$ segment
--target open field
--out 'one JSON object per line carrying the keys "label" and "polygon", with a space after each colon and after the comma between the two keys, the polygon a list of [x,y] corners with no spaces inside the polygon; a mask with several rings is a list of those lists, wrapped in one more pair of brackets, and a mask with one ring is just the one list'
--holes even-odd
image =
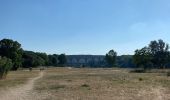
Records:
{"label": "open field", "polygon": [[10,100],[170,100],[170,77],[166,77],[166,73],[129,73],[129,70],[125,69],[89,69],[63,68],[49,68],[43,72],[35,71],[31,72],[25,71],[10,72],[10,73],[6,80],[0,80],[0,97],[4,98],[9,95],[1,95],[7,93],[5,94],[16,93]]}

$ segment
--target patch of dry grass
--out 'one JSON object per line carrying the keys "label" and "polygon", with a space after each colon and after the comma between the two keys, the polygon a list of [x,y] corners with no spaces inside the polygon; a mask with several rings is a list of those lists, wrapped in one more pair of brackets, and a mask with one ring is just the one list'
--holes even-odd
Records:
{"label": "patch of dry grass", "polygon": [[[32,91],[30,92],[29,96],[32,96],[36,98],[35,100],[170,100],[170,77],[167,77],[167,73],[154,73],[156,72],[148,73],[130,73],[128,69],[94,69],[84,68],[80,69],[76,68],[68,69],[70,68],[50,68],[44,71],[44,76],[41,78],[35,81],[34,87]],[[38,75],[39,71],[31,71],[33,72],[25,71],[18,71],[16,72],[10,72],[6,80],[0,80],[0,90],[2,90],[7,87],[10,87],[23,84],[27,82],[28,79],[35,77]]]}
{"label": "patch of dry grass", "polygon": [[26,70],[20,70],[18,71],[13,71],[9,72],[9,73],[6,78],[7,79],[0,80],[0,90],[5,89],[19,85],[26,83],[29,78],[32,78],[38,75],[38,73],[39,72],[35,71],[30,72]]}
{"label": "patch of dry grass", "polygon": [[35,87],[35,91],[42,95],[43,93],[44,95],[48,94],[48,97],[45,99],[54,100],[64,100],[62,99],[69,100],[117,100],[169,100],[170,98],[170,78],[166,77],[166,73],[129,73],[129,70],[123,69],[77,69],[57,68],[55,69],[48,69],[45,74],[43,78],[38,81]]}

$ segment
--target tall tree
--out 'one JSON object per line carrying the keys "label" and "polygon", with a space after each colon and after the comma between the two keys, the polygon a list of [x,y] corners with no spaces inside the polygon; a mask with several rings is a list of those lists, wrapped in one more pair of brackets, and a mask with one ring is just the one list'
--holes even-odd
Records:
{"label": "tall tree", "polygon": [[114,50],[110,50],[106,55],[106,60],[108,64],[112,67],[115,66],[115,65],[117,54]]}
{"label": "tall tree", "polygon": [[0,56],[0,79],[2,79],[6,78],[6,76],[11,68],[12,67],[12,63],[11,59],[5,58],[7,57],[3,57],[1,58]]}
{"label": "tall tree", "polygon": [[156,40],[149,42],[151,43],[147,46],[149,47],[145,47],[139,50],[136,50],[135,53],[134,57],[132,58],[134,58],[134,62],[135,62],[137,66],[143,66],[144,68],[145,69],[152,66],[152,67],[157,68],[165,68],[165,67],[168,63],[169,61],[170,63],[170,58],[169,45],[164,42],[164,41],[160,39],[161,40],[155,41]]}
{"label": "tall tree", "polygon": [[36,55],[42,58],[45,62],[44,66],[45,65],[48,65],[48,59],[49,61],[48,56],[46,53],[43,53],[37,52]]}
{"label": "tall tree", "polygon": [[56,54],[52,54],[54,55],[48,55],[48,60],[49,58],[48,62],[48,66],[57,66],[59,61],[58,60],[58,55]]}
{"label": "tall tree", "polygon": [[16,70],[20,67],[22,66],[22,51],[23,51],[21,47],[21,44],[16,41],[10,40],[12,39],[4,39],[0,41],[0,56],[10,58],[12,61],[13,65],[12,70]]}
{"label": "tall tree", "polygon": [[149,45],[149,47],[151,51],[152,58],[152,62],[154,66],[154,67],[161,68],[165,68],[165,66],[169,61],[169,56],[170,54],[169,49],[169,45],[164,42],[164,41],[160,39],[161,40],[155,41],[151,41]]}
{"label": "tall tree", "polygon": [[152,59],[150,51],[151,50],[147,47],[145,47],[139,50],[136,50],[134,56],[133,55],[134,63],[138,66],[143,68],[145,69],[143,70],[150,69],[152,65],[151,59]]}
{"label": "tall tree", "polygon": [[24,51],[23,55],[22,59],[23,57],[23,61],[22,64],[23,62],[23,67],[34,67],[41,66],[45,66],[45,60],[40,56],[36,53],[31,51]]}
{"label": "tall tree", "polygon": [[65,54],[61,54],[58,56],[59,64],[60,66],[64,66],[64,65],[67,61],[66,55]]}

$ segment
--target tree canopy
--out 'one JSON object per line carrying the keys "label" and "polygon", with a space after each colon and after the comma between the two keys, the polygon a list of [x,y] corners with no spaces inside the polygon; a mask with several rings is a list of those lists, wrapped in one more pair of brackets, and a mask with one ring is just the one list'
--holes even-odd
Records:
{"label": "tree canopy", "polygon": [[166,64],[168,64],[168,63],[170,60],[170,58],[169,45],[164,42],[164,41],[160,39],[161,40],[155,41],[156,40],[149,42],[151,43],[147,46],[141,49],[137,49],[135,52],[135,55],[133,56],[134,62],[135,62],[137,66],[141,66],[145,69],[154,67],[152,68],[165,68]]}
{"label": "tree canopy", "polygon": [[63,54],[59,55],[55,54],[51,55],[47,55],[46,53],[35,52],[31,51],[24,51],[23,54],[23,62],[22,60],[23,67],[27,68],[28,67],[46,66],[61,66],[65,64],[66,62],[66,56]]}
{"label": "tree canopy", "polygon": [[110,50],[106,55],[106,60],[110,67],[111,65],[112,67],[115,66],[115,65],[117,54],[114,50]]}
{"label": "tree canopy", "polygon": [[24,51],[23,55],[22,59],[23,57],[23,61],[22,64],[23,62],[23,67],[32,67],[41,66],[45,66],[45,60],[40,56],[38,55],[41,53],[37,53],[30,51]]}
{"label": "tree canopy", "polygon": [[12,68],[12,63],[11,59],[4,57],[0,57],[0,79],[2,79],[6,78],[6,76],[11,68]]}
{"label": "tree canopy", "polygon": [[64,65],[67,61],[65,54],[61,54],[58,56],[59,64],[60,66],[64,66]]}
{"label": "tree canopy", "polygon": [[12,70],[16,70],[20,67],[22,66],[22,55],[23,51],[21,47],[21,44],[16,41],[14,41],[10,39],[4,39],[0,41],[0,56],[10,58],[12,61],[13,65]]}

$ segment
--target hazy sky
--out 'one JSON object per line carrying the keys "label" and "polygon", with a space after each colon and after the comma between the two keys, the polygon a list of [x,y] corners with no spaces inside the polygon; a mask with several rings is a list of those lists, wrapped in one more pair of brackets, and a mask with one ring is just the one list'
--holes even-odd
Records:
{"label": "hazy sky", "polygon": [[104,54],[111,49],[113,49],[117,51],[119,55],[124,54],[133,54],[135,49],[140,48],[148,44],[152,40],[162,39],[166,42],[170,43],[170,0],[0,0],[0,39],[4,38],[8,38],[16,40],[21,43],[23,48],[27,50],[31,50],[35,51],[46,52],[49,54],[55,53],[78,54]]}

